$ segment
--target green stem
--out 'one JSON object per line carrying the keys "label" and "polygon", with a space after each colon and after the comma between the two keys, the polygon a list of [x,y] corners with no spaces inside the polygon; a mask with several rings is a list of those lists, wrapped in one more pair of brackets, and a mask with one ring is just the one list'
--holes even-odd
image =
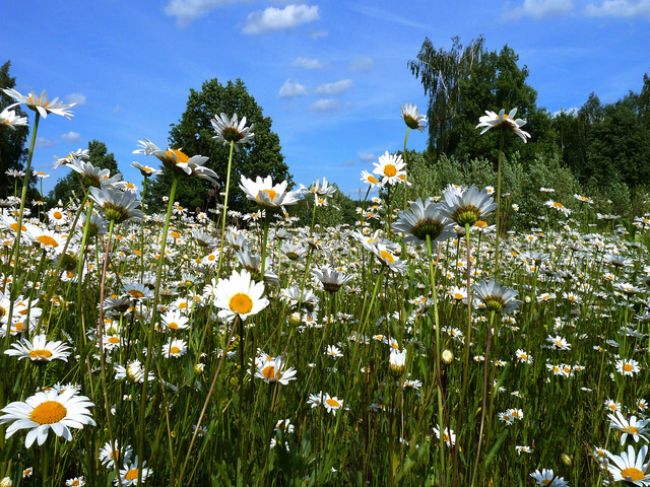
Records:
{"label": "green stem", "polygon": [[219,275],[220,271],[223,258],[223,251],[225,239],[225,234],[227,218],[228,204],[230,185],[232,165],[233,154],[234,148],[234,141],[231,141],[230,144],[226,180],[226,184],[223,208],[222,217],[222,223],[219,258],[218,273]]}
{"label": "green stem", "polygon": [[[18,274],[20,249],[20,242],[22,233],[24,210],[31,172],[31,168],[40,118],[39,112],[35,111],[34,125],[31,138],[27,163],[23,180],[23,185],[21,195],[21,200],[18,219],[18,225],[14,244],[13,255],[14,266],[12,275],[16,278]],[[17,287],[12,285],[11,294],[6,332],[6,347],[8,347],[13,314],[14,303],[15,299],[15,290]]]}
{"label": "green stem", "polygon": [[500,262],[500,248],[501,218],[501,196],[502,174],[503,155],[504,137],[503,129],[500,134],[497,171],[497,190],[496,201],[497,205],[496,214],[496,232],[495,255],[495,276],[499,275],[498,274]]}
{"label": "green stem", "polygon": [[158,307],[160,292],[161,279],[165,258],[166,244],[173,205],[178,183],[178,177],[174,175],[170,191],[165,221],[161,238],[160,251],[155,284],[154,297],[152,308],[152,318],[151,325],[146,331],[148,338],[147,354],[144,372],[144,379],[140,401],[139,410],[139,419],[140,423],[139,427],[138,448],[138,484],[142,483],[142,464],[144,460],[145,415],[147,399],[147,391],[149,382],[148,378],[151,367],[151,361],[154,354],[153,347],[154,328],[158,317]]}

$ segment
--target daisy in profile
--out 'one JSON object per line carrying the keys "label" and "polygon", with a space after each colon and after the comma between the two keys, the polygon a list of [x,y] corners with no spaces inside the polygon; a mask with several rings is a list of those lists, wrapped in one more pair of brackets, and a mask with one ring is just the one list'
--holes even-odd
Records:
{"label": "daisy in profile", "polygon": [[163,345],[162,350],[163,356],[166,358],[178,358],[182,356],[186,353],[187,349],[187,344],[184,340],[178,339],[172,339],[167,344]]}
{"label": "daisy in profile", "polygon": [[405,104],[401,106],[401,114],[404,121],[408,128],[415,130],[423,131],[426,126],[427,122],[427,116],[420,114],[417,106],[412,104]]}
{"label": "daisy in profile", "polygon": [[479,117],[479,124],[474,128],[482,128],[480,133],[481,135],[493,128],[501,128],[512,132],[516,135],[521,138],[524,143],[531,137],[529,133],[520,129],[526,124],[526,121],[522,119],[516,119],[517,108],[513,108],[509,113],[505,113],[505,109],[501,109],[498,113],[492,111],[486,110],[484,116]]}
{"label": "daisy in profile", "polygon": [[132,463],[127,461],[120,470],[120,479],[114,479],[114,485],[116,486],[120,485],[120,480],[122,486],[133,486],[138,485],[138,478],[140,475],[143,484],[149,476],[153,473],[151,468],[146,466],[146,461],[142,461],[142,470],[141,474],[138,465],[138,457],[136,457]]}
{"label": "daisy in profile", "polygon": [[556,475],[552,469],[543,469],[540,471],[539,469],[529,475],[535,480],[535,481],[538,486],[545,487],[566,487],[570,484],[562,477]]}
{"label": "daisy in profile", "polygon": [[205,166],[209,158],[201,155],[189,156],[180,149],[169,148],[165,150],[160,149],[157,145],[147,139],[139,139],[140,148],[133,151],[134,154],[152,155],[159,159],[165,167],[177,174],[184,174],[190,176],[195,176],[209,181],[215,183],[217,180],[217,175],[213,170]]}
{"label": "daisy in profile", "polygon": [[478,222],[486,219],[496,208],[496,204],[491,196],[484,190],[479,190],[476,186],[472,186],[466,189],[460,189],[450,185],[444,190],[441,208],[441,213],[461,227],[465,227],[465,225],[473,226]]}
{"label": "daisy in profile", "polygon": [[324,406],[328,413],[335,415],[337,411],[343,407],[343,400],[336,397],[337,396],[332,396],[331,397],[329,393],[325,393],[322,400],[322,405]]}
{"label": "daisy in profile", "polygon": [[[454,432],[450,427],[446,427],[443,433],[443,440],[448,447],[454,446],[456,441],[456,436]],[[435,435],[438,440],[440,440],[440,430],[436,425],[433,429]]]}
{"label": "daisy in profile", "polygon": [[82,487],[86,486],[86,482],[84,477],[80,477],[75,477],[71,479],[66,480],[65,486],[68,487]]}
{"label": "daisy in profile", "polygon": [[17,114],[15,110],[4,109],[0,113],[0,126],[8,127],[14,130],[17,127],[23,126],[27,126],[28,122],[27,117],[23,117]]}
{"label": "daisy in profile", "polygon": [[49,100],[45,91],[38,95],[31,91],[26,97],[16,90],[11,89],[3,89],[4,93],[15,100],[17,102],[5,108],[8,110],[20,104],[23,104],[37,113],[44,118],[50,113],[70,119],[74,116],[70,110],[77,103],[65,104],[57,98]]}
{"label": "daisy in profile", "polygon": [[325,265],[320,268],[312,270],[312,274],[322,285],[324,290],[331,293],[335,293],[344,285],[351,281],[354,276],[349,274],[347,275],[329,266]]}
{"label": "daisy in profile", "polygon": [[432,243],[446,240],[454,235],[451,222],[442,212],[440,205],[434,203],[429,200],[423,202],[421,198],[410,204],[410,209],[400,211],[397,221],[393,225],[394,230],[405,235],[405,240],[421,243],[426,243],[427,239]]}
{"label": "daisy in profile", "polygon": [[405,181],[406,173],[406,165],[403,160],[401,155],[397,154],[390,154],[387,150],[383,155],[379,157],[378,162],[374,163],[373,174],[376,174],[381,180],[381,186],[401,184]]}
{"label": "daisy in profile", "polygon": [[287,180],[274,185],[270,175],[263,179],[258,175],[255,181],[244,176],[241,176],[240,187],[244,192],[249,200],[254,201],[261,206],[270,209],[280,208],[284,206],[296,204],[300,198],[301,194],[301,190],[293,191],[289,191]]}
{"label": "daisy in profile", "polygon": [[291,381],[296,379],[296,370],[293,368],[286,368],[283,360],[281,356],[273,357],[261,352],[256,358],[256,362],[257,370],[254,376],[261,379],[268,383],[277,382],[282,385],[286,385]]}
{"label": "daisy in profile", "polygon": [[266,298],[262,297],[265,289],[263,282],[256,282],[251,279],[250,273],[245,269],[240,272],[234,271],[228,279],[219,279],[213,293],[215,297],[215,306],[220,309],[218,316],[222,319],[230,321],[237,316],[244,321],[248,316],[255,315],[268,306],[269,302]]}
{"label": "daisy in profile", "polygon": [[150,166],[141,164],[134,160],[131,164],[132,167],[139,170],[141,175],[146,178],[160,174],[162,174],[162,170],[156,169]]}
{"label": "daisy in profile", "polygon": [[127,463],[130,461],[133,454],[133,450],[131,446],[127,444],[127,445],[120,448],[118,441],[116,439],[113,444],[109,441],[103,445],[99,452],[99,459],[102,464],[103,465],[108,468],[114,468],[115,464],[123,462]]}
{"label": "daisy in profile", "polygon": [[128,221],[138,221],[143,219],[144,215],[139,209],[140,203],[134,194],[114,189],[104,188],[106,189],[100,189],[96,187],[90,187],[90,197],[103,211],[106,220],[112,221],[116,224],[122,223]]}
{"label": "daisy in profile", "polygon": [[226,145],[234,143],[235,147],[253,142],[255,133],[251,132],[255,125],[246,126],[247,120],[245,116],[239,119],[237,113],[233,114],[231,118],[224,113],[215,116],[211,120],[211,124],[215,132],[214,139]]}
{"label": "daisy in profile", "polygon": [[493,311],[498,313],[509,314],[516,310],[522,301],[516,300],[517,292],[509,288],[502,286],[493,279],[489,281],[482,281],[474,285],[473,289],[474,293],[474,297],[479,304],[489,311]]}
{"label": "daisy in profile", "polygon": [[67,359],[70,354],[69,347],[63,341],[54,341],[48,342],[46,335],[35,335],[32,341],[23,338],[18,343],[13,343],[9,349],[4,352],[8,356],[17,356],[19,360],[29,358],[32,362],[43,363],[49,362],[53,360],[61,360],[67,362]]}
{"label": "daisy in profile", "polygon": [[636,416],[631,416],[629,420],[622,415],[620,411],[617,411],[612,414],[609,414],[610,423],[609,428],[621,431],[621,444],[622,446],[630,435],[636,444],[641,438],[648,443],[648,437],[645,435],[649,432],[646,426],[650,421],[650,419],[637,420]]}
{"label": "daisy in profile", "polygon": [[55,254],[60,254],[65,246],[65,239],[59,234],[47,229],[43,229],[36,225],[30,224],[26,224],[26,236],[36,245],[42,249]]}
{"label": "daisy in profile", "polygon": [[39,392],[22,402],[12,402],[2,409],[3,414],[0,418],[0,424],[12,422],[6,429],[6,438],[10,437],[17,431],[23,429],[29,429],[25,441],[26,448],[30,447],[36,440],[39,446],[44,444],[51,429],[55,435],[62,437],[69,442],[73,438],[69,428],[82,429],[84,425],[96,425],[88,408],[95,406],[87,397],[78,395],[73,388],[60,393],[53,389],[43,392]]}
{"label": "daisy in profile", "polygon": [[380,180],[377,177],[365,170],[363,170],[361,174],[361,181],[371,186],[376,186],[380,184]]}

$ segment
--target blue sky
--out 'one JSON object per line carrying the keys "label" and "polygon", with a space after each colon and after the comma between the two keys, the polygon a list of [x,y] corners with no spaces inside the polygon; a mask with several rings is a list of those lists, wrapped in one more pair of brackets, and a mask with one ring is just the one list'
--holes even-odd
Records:
{"label": "blue sky", "polygon": [[[410,73],[405,64],[416,55],[426,35],[436,47],[450,47],[450,38],[458,34],[465,43],[483,33],[489,48],[497,49],[508,43],[530,69],[529,83],[538,90],[538,104],[554,111],[580,106],[592,91],[604,101],[614,101],[630,90],[639,90],[643,73],[650,71],[650,0],[536,0],[484,1],[478,0],[397,2],[385,0],[332,1],[234,0],[94,1],[68,0],[64,2],[0,0],[3,22],[0,32],[0,62],[10,59],[19,92],[48,90],[48,95],[79,102],[72,120],[51,116],[41,125],[34,167],[52,174],[44,186],[48,190],[66,170],[52,170],[53,158],[85,145],[92,139],[101,139],[116,156],[125,177],[139,185],[140,175],[130,168],[130,161],[145,159],[131,154],[139,138],[146,137],[162,146],[166,145],[169,125],[180,118],[190,88],[199,89],[204,79],[242,79],[265,113],[272,117],[274,130],[279,134],[284,156],[296,181],[306,184],[324,175],[351,195],[358,194],[360,170],[372,168],[372,163],[382,152],[400,149],[404,132],[399,106],[410,101],[425,109],[426,101],[420,84]],[[426,144],[426,134],[413,133],[409,146],[420,150]]]}

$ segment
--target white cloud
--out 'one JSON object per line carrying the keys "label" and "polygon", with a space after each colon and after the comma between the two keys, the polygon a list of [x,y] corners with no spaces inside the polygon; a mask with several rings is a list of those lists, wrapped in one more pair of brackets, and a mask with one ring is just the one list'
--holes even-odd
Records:
{"label": "white cloud", "polygon": [[310,34],[310,37],[313,39],[319,39],[328,37],[329,34],[327,30],[318,30],[320,31],[315,31]]}
{"label": "white cloud", "polygon": [[71,93],[66,95],[65,97],[68,103],[75,103],[78,105],[82,105],[86,103],[87,99],[85,95],[84,94],[75,92],[76,93]]}
{"label": "white cloud", "polygon": [[370,162],[375,161],[376,157],[372,152],[367,151],[363,151],[358,153],[358,157],[360,161],[365,162]]}
{"label": "white cloud", "polygon": [[68,131],[70,132],[63,133],[60,138],[68,142],[72,142],[76,141],[80,139],[80,135],[78,132],[72,131]]}
{"label": "white cloud", "polygon": [[577,115],[579,111],[579,107],[572,107],[567,109],[563,108],[553,112],[551,116],[556,117],[562,114],[570,115],[571,116],[575,116]]}
{"label": "white cloud", "polygon": [[214,9],[231,4],[242,3],[242,0],[170,0],[164,8],[166,15],[175,17],[179,25],[185,26],[198,18],[207,14]]}
{"label": "white cloud", "polygon": [[559,15],[569,12],[573,7],[574,0],[524,0],[523,5],[505,14],[505,17],[513,19],[528,16],[536,19],[540,19],[548,16]]}
{"label": "white cloud", "polygon": [[324,95],[337,95],[349,90],[353,85],[353,81],[350,79],[344,79],[339,81],[331,83],[322,84],[317,87],[315,91],[316,93]]}
{"label": "white cloud", "polygon": [[320,60],[316,58],[299,57],[294,60],[292,64],[293,66],[311,70],[320,69],[324,67]]}
{"label": "white cloud", "polygon": [[361,56],[354,59],[351,63],[349,68],[353,71],[362,72],[366,72],[371,70],[374,66],[374,60],[370,57],[365,56]]}
{"label": "white cloud", "polygon": [[269,7],[261,11],[255,11],[248,15],[245,25],[243,29],[243,33],[253,35],[292,28],[297,26],[315,21],[319,19],[319,6],[299,5],[291,4],[281,9],[273,7]]}
{"label": "white cloud", "polygon": [[56,145],[56,141],[42,137],[38,137],[36,141],[36,146],[42,148],[47,148]]}
{"label": "white cloud", "polygon": [[311,109],[315,111],[322,112],[331,112],[337,110],[339,107],[339,103],[336,99],[324,98],[316,101],[311,105]]}
{"label": "white cloud", "polygon": [[294,82],[289,79],[287,79],[281,87],[277,95],[281,98],[292,98],[306,95],[307,93],[305,86],[297,82]]}
{"label": "white cloud", "polygon": [[383,21],[420,29],[428,29],[429,26],[402,16],[393,11],[385,10],[381,8],[369,5],[353,4],[349,4],[348,8],[370,18]]}
{"label": "white cloud", "polygon": [[642,17],[650,20],[650,0],[604,0],[599,4],[588,4],[585,9],[587,15],[603,17],[606,16],[628,18]]}

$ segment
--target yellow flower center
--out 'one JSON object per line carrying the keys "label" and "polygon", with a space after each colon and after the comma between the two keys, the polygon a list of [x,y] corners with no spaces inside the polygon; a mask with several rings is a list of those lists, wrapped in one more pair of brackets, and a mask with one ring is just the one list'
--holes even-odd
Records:
{"label": "yellow flower center", "polygon": [[262,373],[263,377],[267,380],[273,379],[275,376],[275,367],[272,365],[267,365],[262,369]]}
{"label": "yellow flower center", "polygon": [[138,290],[130,290],[126,292],[131,296],[136,299],[139,299],[144,297],[144,293]]}
{"label": "yellow flower center", "polygon": [[131,468],[133,469],[129,469],[125,475],[124,479],[128,481],[132,481],[137,479],[138,478],[139,470],[136,468]]}
{"label": "yellow flower center", "polygon": [[367,180],[370,184],[378,184],[378,179],[371,175],[368,175]]}
{"label": "yellow flower center", "polygon": [[634,367],[633,366],[633,365],[629,363],[625,363],[623,366],[623,370],[626,372],[632,372]]}
{"label": "yellow flower center", "polygon": [[385,176],[390,177],[394,177],[397,173],[397,169],[395,165],[391,164],[387,164],[384,168],[383,172]]}
{"label": "yellow flower center", "polygon": [[340,406],[340,402],[332,398],[330,398],[325,401],[330,407],[335,408],[339,408]]}
{"label": "yellow flower center", "polygon": [[554,202],[553,205],[553,206],[557,208],[562,208],[560,209],[564,208],[564,205],[562,203],[558,202]]}
{"label": "yellow flower center", "polygon": [[171,346],[169,350],[170,354],[172,355],[176,355],[180,353],[181,351],[181,349],[177,346]]}
{"label": "yellow flower center", "polygon": [[230,309],[235,313],[240,314],[246,314],[250,312],[253,307],[253,303],[251,299],[247,294],[242,293],[238,293],[230,298],[229,305]]}
{"label": "yellow flower center", "polygon": [[169,323],[168,324],[168,328],[175,330],[179,329],[179,326],[177,322],[171,322]]}
{"label": "yellow flower center", "polygon": [[30,359],[35,360],[44,360],[49,359],[53,355],[51,351],[44,349],[35,349],[30,351],[28,355],[29,355]]}
{"label": "yellow flower center", "polygon": [[624,430],[626,433],[634,435],[635,434],[639,431],[638,430],[636,427],[629,425],[625,427]]}
{"label": "yellow flower center", "polygon": [[30,416],[31,420],[41,425],[57,423],[67,416],[67,410],[63,405],[56,401],[45,401],[33,409]]}
{"label": "yellow flower center", "polygon": [[112,336],[108,338],[108,342],[112,344],[119,344],[120,340],[120,338],[115,336]]}
{"label": "yellow flower center", "polygon": [[189,156],[184,153],[180,150],[176,149],[169,149],[165,151],[165,155],[170,159],[175,161],[177,163],[184,163],[188,161],[189,160]]}
{"label": "yellow flower center", "polygon": [[51,247],[56,247],[59,245],[56,239],[47,235],[41,235],[36,238],[36,240],[44,246]]}
{"label": "yellow flower center", "polygon": [[628,467],[620,471],[621,476],[626,480],[631,481],[639,481],[644,479],[645,475],[643,471],[635,467]]}
{"label": "yellow flower center", "polygon": [[[13,231],[17,232],[19,227],[18,224],[19,223],[12,223],[10,226],[10,227]],[[23,225],[21,231],[25,231],[27,230],[26,226]]]}
{"label": "yellow flower center", "polygon": [[277,196],[277,192],[272,189],[264,189],[259,191],[257,198],[256,198],[258,202],[262,202],[262,198],[260,197],[260,193],[265,193],[268,197],[270,201],[274,201],[275,200]]}
{"label": "yellow flower center", "polygon": [[53,217],[58,220],[59,218],[60,220],[63,216],[62,212],[56,211],[54,212],[53,213]]}
{"label": "yellow flower center", "polygon": [[389,264],[394,264],[395,260],[395,258],[392,253],[386,250],[381,250],[380,252],[380,256],[382,260],[383,260]]}

